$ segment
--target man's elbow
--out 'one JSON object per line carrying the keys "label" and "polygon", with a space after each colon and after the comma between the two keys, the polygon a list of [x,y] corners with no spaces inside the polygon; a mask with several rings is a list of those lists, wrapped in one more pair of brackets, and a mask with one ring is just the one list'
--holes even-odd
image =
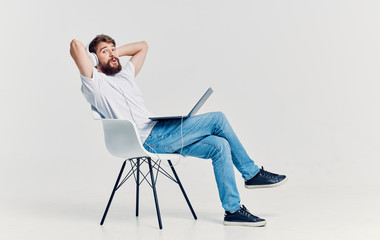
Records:
{"label": "man's elbow", "polygon": [[73,49],[78,48],[80,45],[80,41],[79,41],[75,39],[73,39],[70,44],[70,48]]}
{"label": "man's elbow", "polygon": [[72,56],[75,55],[77,55],[84,47],[83,43],[82,43],[79,41],[75,39],[73,39],[70,44],[70,52]]}
{"label": "man's elbow", "polygon": [[148,43],[145,41],[140,42],[142,43],[143,48],[147,50],[148,48]]}
{"label": "man's elbow", "polygon": [[70,44],[70,53],[73,54],[73,52],[76,48],[77,49],[78,44],[78,40],[74,39],[73,39]]}

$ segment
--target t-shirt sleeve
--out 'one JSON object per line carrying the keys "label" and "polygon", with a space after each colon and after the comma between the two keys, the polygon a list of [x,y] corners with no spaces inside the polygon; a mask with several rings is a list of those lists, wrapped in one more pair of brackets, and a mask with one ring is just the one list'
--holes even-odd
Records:
{"label": "t-shirt sleeve", "polygon": [[127,75],[128,79],[134,79],[135,77],[135,68],[132,62],[130,61],[128,61],[126,65],[124,67],[124,73]]}
{"label": "t-shirt sleeve", "polygon": [[98,73],[94,67],[93,74],[92,78],[91,78],[86,77],[81,74],[80,73],[80,77],[82,82],[82,91],[86,91],[87,90],[88,92],[92,92],[99,89],[99,78]]}

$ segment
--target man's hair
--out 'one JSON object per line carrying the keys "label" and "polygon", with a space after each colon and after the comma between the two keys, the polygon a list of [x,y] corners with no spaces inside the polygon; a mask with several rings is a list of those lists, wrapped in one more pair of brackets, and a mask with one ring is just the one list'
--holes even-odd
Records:
{"label": "man's hair", "polygon": [[90,42],[89,47],[89,52],[93,52],[96,53],[98,44],[101,42],[103,42],[112,43],[116,48],[116,44],[114,39],[109,36],[104,34],[99,34],[101,35],[98,35]]}

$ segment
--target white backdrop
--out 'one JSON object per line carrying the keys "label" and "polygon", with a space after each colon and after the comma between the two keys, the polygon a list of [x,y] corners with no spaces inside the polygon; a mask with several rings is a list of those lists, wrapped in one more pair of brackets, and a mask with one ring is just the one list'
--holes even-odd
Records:
{"label": "white backdrop", "polygon": [[[156,114],[186,113],[210,85],[215,91],[200,112],[224,111],[247,150],[259,165],[289,176],[289,185],[346,185],[350,186],[379,184],[380,135],[379,84],[380,48],[380,1],[337,0],[205,1],[200,0],[184,1],[85,1],[1,1],[0,6],[1,48],[0,63],[1,77],[0,100],[1,118],[0,133],[0,186],[2,193],[1,201],[6,204],[16,204],[19,198],[33,199],[37,196],[45,196],[52,201],[65,195],[82,196],[83,190],[103,197],[110,190],[121,162],[109,155],[104,146],[101,124],[92,120],[89,105],[81,94],[79,73],[69,53],[69,42],[75,38],[87,44],[95,35],[103,33],[112,36],[118,45],[143,40],[149,43],[149,51],[144,65],[137,78],[148,108]],[[210,161],[187,158],[179,162],[178,169],[188,177],[197,176],[190,187],[200,187],[205,180],[215,189]]]}

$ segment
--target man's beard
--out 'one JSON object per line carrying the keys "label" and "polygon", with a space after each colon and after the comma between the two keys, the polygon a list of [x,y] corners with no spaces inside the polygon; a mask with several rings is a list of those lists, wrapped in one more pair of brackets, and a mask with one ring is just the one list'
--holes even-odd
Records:
{"label": "man's beard", "polygon": [[117,60],[117,66],[112,66],[111,63],[111,61],[114,59],[110,59],[106,64],[99,63],[100,70],[105,74],[108,75],[114,75],[120,72],[122,68],[120,64],[120,62],[118,58],[114,58]]}

